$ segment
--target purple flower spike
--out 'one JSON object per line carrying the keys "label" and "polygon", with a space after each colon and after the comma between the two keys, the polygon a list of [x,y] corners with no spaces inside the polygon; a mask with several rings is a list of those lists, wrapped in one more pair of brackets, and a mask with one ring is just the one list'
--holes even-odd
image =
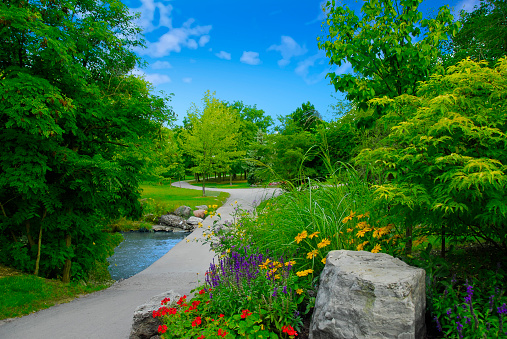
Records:
{"label": "purple flower spike", "polygon": [[498,315],[499,314],[507,314],[507,307],[506,303],[502,303],[504,304],[502,306],[497,308]]}

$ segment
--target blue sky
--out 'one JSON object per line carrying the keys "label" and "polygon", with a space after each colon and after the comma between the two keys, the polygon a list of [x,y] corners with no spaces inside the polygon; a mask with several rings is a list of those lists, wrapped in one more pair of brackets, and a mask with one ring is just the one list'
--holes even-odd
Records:
{"label": "blue sky", "polygon": [[[318,50],[316,38],[323,35],[320,22],[326,17],[320,8],[326,1],[314,0],[261,0],[253,1],[231,0],[175,0],[171,1],[149,0],[122,0],[132,11],[142,13],[138,23],[144,30],[147,48],[135,52],[148,62],[148,67],[134,72],[142,75],[155,86],[155,90],[174,94],[171,104],[177,116],[176,124],[180,125],[191,103],[200,103],[206,90],[215,91],[217,98],[227,101],[241,100],[247,105],[256,105],[277,121],[276,117],[290,114],[304,102],[310,101],[327,121],[334,118],[329,106],[337,101],[332,96],[341,97],[329,83],[325,73],[334,71],[340,73],[349,72],[350,68],[345,65],[340,68],[330,65],[324,51]],[[448,4],[456,11],[460,9],[471,10],[480,0],[425,0],[420,8],[425,15],[435,13],[440,6]],[[359,11],[363,1],[345,0],[341,2],[355,10]]]}

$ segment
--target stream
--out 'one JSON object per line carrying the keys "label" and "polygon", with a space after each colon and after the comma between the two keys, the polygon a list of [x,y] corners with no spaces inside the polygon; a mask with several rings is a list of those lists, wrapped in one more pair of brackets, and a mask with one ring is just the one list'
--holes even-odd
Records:
{"label": "stream", "polygon": [[124,241],[119,246],[115,248],[115,254],[108,258],[109,264],[109,270],[112,279],[117,280],[129,278],[145,269],[168,252],[173,247],[179,242],[186,237],[189,233],[185,232],[123,232]]}

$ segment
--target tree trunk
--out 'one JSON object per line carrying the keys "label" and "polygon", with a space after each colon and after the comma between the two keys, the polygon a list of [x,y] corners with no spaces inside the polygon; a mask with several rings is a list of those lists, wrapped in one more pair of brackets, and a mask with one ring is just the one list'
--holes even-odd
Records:
{"label": "tree trunk", "polygon": [[405,255],[411,255],[412,251],[412,231],[413,227],[411,223],[410,225],[406,225],[406,238],[405,251]]}
{"label": "tree trunk", "polygon": [[27,237],[29,244],[31,250],[34,245],[35,247],[35,243],[31,235],[30,230],[30,222],[28,221],[27,220],[25,224],[26,228]]}
{"label": "tree trunk", "polygon": [[204,198],[205,194],[205,180],[206,176],[204,175],[203,174],[202,189],[202,195]]}
{"label": "tree trunk", "polygon": [[47,213],[47,209],[45,209],[43,216],[40,223],[40,228],[38,242],[38,249],[36,262],[34,274],[35,275],[37,276],[39,272],[40,256],[41,252],[41,248],[42,230],[42,223],[45,218]]}
{"label": "tree trunk", "polygon": [[[64,265],[63,272],[62,282],[65,283],[70,283],[70,277],[71,263],[71,259],[69,258],[67,258]],[[65,237],[65,242],[67,247],[70,247],[71,245],[71,236],[68,232]]]}

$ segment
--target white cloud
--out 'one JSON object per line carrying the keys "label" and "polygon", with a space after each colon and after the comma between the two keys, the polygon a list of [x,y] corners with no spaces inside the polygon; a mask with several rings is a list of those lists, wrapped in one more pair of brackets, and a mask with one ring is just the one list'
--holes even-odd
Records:
{"label": "white cloud", "polygon": [[464,10],[465,12],[469,12],[469,13],[473,11],[475,6],[479,6],[480,4],[480,0],[461,0],[455,7],[453,13],[455,20],[458,20],[461,10]]}
{"label": "white cloud", "polygon": [[186,78],[182,78],[182,80],[185,84],[186,83],[190,84],[192,82],[192,78],[188,77],[184,77]]}
{"label": "white cloud", "polygon": [[208,35],[204,35],[200,37],[199,42],[199,46],[202,47],[206,45],[210,40],[210,36]]}
{"label": "white cloud", "polygon": [[167,56],[172,52],[180,52],[183,46],[192,49],[196,49],[198,46],[197,41],[190,37],[199,37],[203,35],[208,34],[212,27],[211,25],[203,26],[199,26],[191,27],[195,19],[190,19],[185,22],[181,28],[173,28],[161,36],[157,42],[147,42],[147,49],[139,49],[135,51],[142,55],[148,55],[155,58]]}
{"label": "white cloud", "polygon": [[[320,65],[320,66],[326,64],[327,66],[327,59],[324,51],[320,50],[317,54],[313,55],[298,63],[298,65],[295,70],[295,73],[303,78],[306,83],[311,85],[319,82],[323,80],[329,71],[328,67],[318,67],[323,70],[318,73],[310,72],[310,69]],[[344,70],[348,69],[345,66],[343,69]]]}
{"label": "white cloud", "polygon": [[197,49],[198,47],[198,46],[197,42],[193,39],[189,39],[186,44],[188,48],[193,49]]}
{"label": "white cloud", "polygon": [[292,57],[297,56],[303,55],[308,52],[305,46],[301,47],[292,37],[288,36],[281,36],[281,45],[273,45],[268,48],[268,51],[273,50],[278,51],[282,54],[282,59],[278,61],[278,65],[281,67],[285,66],[289,64]]}
{"label": "white cloud", "polygon": [[172,66],[169,62],[165,61],[156,61],[155,63],[151,64],[151,68],[154,69],[165,69],[172,68]]}
{"label": "white cloud", "polygon": [[[137,20],[137,24],[142,27],[144,32],[150,32],[160,27],[167,27],[171,28],[172,26],[171,12],[173,8],[173,6],[169,4],[166,5],[162,2],[155,2],[155,0],[141,0],[141,7],[131,9],[132,14],[139,12],[141,17]],[[155,18],[155,14],[158,9],[159,16],[159,21],[156,27],[153,23]]]}
{"label": "white cloud", "polygon": [[259,53],[250,51],[244,51],[240,59],[241,62],[246,64],[253,65],[257,65],[261,63],[260,59],[259,58]]}
{"label": "white cloud", "polygon": [[171,80],[170,77],[164,74],[156,73],[145,73],[144,71],[137,69],[132,70],[132,74],[139,76],[143,78],[147,81],[156,86],[164,83],[168,83],[172,81]]}
{"label": "white cloud", "polygon": [[224,51],[219,51],[221,52],[214,54],[221,59],[230,60],[231,60],[231,53],[228,53]]}

